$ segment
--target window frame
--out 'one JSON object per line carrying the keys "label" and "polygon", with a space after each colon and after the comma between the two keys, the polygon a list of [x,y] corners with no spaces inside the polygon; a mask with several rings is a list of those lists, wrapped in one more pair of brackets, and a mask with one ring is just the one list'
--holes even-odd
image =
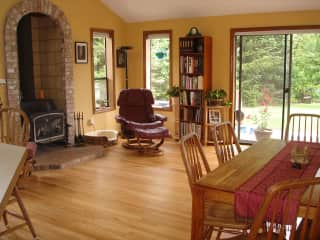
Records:
{"label": "window frame", "polygon": [[[115,101],[116,103],[115,96],[115,66],[114,61],[115,57],[114,50],[114,30],[108,29],[90,28],[90,46],[91,54],[90,52],[91,58],[91,72],[92,94],[92,100],[93,114],[102,113],[111,111],[115,110]],[[109,105],[110,106],[99,109],[96,108],[95,90],[94,69],[94,60],[93,41],[94,33],[99,33],[108,34],[112,42],[111,50],[112,58],[112,62],[111,60],[112,66],[111,65],[112,71],[112,77],[110,81],[108,82],[107,87]],[[107,68],[109,66],[106,66],[106,70]]]}
{"label": "window frame", "polygon": [[[143,85],[145,89],[147,85],[146,67],[147,69],[146,59],[147,61],[146,52],[147,54],[146,47],[146,42],[148,38],[149,35],[156,34],[168,34],[169,36],[169,87],[168,85],[169,88],[172,87],[172,40],[172,30],[168,29],[170,30],[159,30],[143,31]],[[172,109],[172,104],[170,96],[169,98],[169,106],[167,107],[153,106],[154,109],[162,111],[171,111]]]}
{"label": "window frame", "polygon": [[274,31],[277,32],[281,31],[285,32],[292,31],[318,30],[320,29],[320,25],[302,25],[298,26],[281,26],[259,27],[237,28],[231,28],[230,31],[230,35],[229,44],[230,48],[229,61],[229,85],[230,101],[232,102],[232,106],[230,107],[229,112],[230,119],[234,126],[235,122],[234,112],[235,110],[235,98],[234,93],[235,93],[236,71],[236,63],[235,40],[235,36],[240,33],[249,33],[260,32],[258,33]]}

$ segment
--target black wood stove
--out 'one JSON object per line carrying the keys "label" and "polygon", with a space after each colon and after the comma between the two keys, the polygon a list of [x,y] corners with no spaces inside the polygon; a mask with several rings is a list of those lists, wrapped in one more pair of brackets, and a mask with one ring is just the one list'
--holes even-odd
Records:
{"label": "black wood stove", "polygon": [[21,107],[23,111],[25,111],[29,118],[31,127],[31,140],[37,143],[47,143],[56,141],[61,140],[66,140],[66,126],[65,115],[64,111],[58,110],[51,99],[38,99],[40,100],[24,101],[21,102]]}

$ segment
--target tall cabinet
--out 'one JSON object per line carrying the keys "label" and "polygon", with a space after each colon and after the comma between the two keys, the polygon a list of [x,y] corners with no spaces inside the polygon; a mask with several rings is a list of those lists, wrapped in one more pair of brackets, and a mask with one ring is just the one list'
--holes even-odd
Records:
{"label": "tall cabinet", "polygon": [[180,108],[179,106],[180,116],[179,124],[180,130],[180,138],[190,132],[196,132],[200,139],[204,139],[204,114],[205,101],[204,97],[205,91],[211,88],[212,66],[212,42],[211,37],[205,36],[195,36],[193,37],[183,37],[179,39],[179,60],[180,68],[179,66],[180,88]]}

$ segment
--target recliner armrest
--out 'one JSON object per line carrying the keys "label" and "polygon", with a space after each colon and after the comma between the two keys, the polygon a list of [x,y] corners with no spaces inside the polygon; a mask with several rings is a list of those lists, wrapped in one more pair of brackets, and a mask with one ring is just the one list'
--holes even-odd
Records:
{"label": "recliner armrest", "polygon": [[156,121],[161,121],[162,122],[167,121],[167,117],[163,115],[159,114],[154,114],[155,120]]}
{"label": "recliner armrest", "polygon": [[118,114],[115,118],[118,123],[122,124],[125,123],[123,124],[128,124],[130,121],[123,117],[119,115]]}

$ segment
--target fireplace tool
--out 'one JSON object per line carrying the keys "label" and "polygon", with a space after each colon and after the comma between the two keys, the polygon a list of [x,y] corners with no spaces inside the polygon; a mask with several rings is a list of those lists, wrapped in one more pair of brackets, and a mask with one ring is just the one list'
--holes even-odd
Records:
{"label": "fireplace tool", "polygon": [[74,127],[75,133],[75,145],[77,146],[84,145],[84,128],[83,121],[84,117],[83,112],[75,112],[74,115],[74,119],[75,129]]}

